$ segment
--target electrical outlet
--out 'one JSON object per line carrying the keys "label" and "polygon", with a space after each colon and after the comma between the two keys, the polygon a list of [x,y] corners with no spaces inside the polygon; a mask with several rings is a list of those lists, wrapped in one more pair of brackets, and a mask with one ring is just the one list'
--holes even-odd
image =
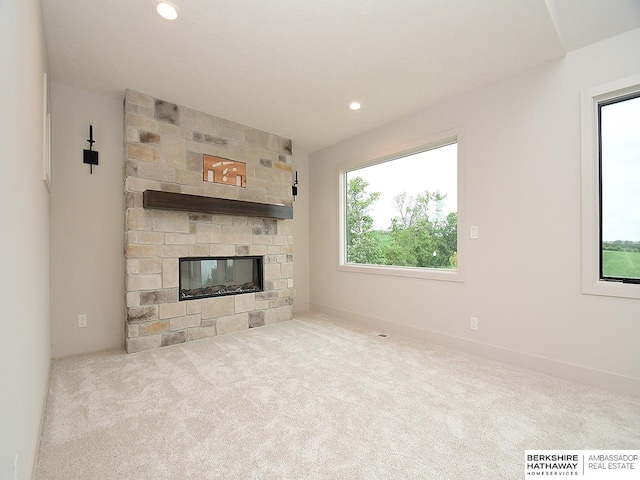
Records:
{"label": "electrical outlet", "polygon": [[87,315],[85,314],[80,314],[82,315],[78,315],[78,326],[79,328],[83,328],[87,326]]}
{"label": "electrical outlet", "polygon": [[478,330],[478,318],[476,317],[470,317],[470,329],[476,331]]}
{"label": "electrical outlet", "polygon": [[478,239],[479,235],[479,231],[478,226],[471,226],[470,229],[470,238],[473,239]]}

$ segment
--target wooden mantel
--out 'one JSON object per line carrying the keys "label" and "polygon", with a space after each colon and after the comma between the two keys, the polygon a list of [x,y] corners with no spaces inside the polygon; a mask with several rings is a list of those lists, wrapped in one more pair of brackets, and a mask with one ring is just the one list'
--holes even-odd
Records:
{"label": "wooden mantel", "polygon": [[218,214],[285,219],[293,219],[293,208],[289,206],[259,203],[186,194],[151,190],[146,190],[143,194],[143,207],[147,208]]}

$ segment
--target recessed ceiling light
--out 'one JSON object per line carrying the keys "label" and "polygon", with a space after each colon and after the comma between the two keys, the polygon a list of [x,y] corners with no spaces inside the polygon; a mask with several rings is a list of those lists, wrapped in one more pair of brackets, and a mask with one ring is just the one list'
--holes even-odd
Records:
{"label": "recessed ceiling light", "polygon": [[156,3],[156,10],[159,15],[165,19],[172,21],[178,19],[178,9],[172,4],[168,2],[163,2]]}
{"label": "recessed ceiling light", "polygon": [[352,102],[349,106],[350,109],[353,110],[359,110],[361,108],[361,104],[358,102]]}

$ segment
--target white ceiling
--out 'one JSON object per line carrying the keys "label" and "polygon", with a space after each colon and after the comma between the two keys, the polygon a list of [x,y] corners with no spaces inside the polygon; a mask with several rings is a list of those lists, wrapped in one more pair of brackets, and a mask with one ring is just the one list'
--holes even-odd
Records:
{"label": "white ceiling", "polygon": [[[181,10],[181,19],[173,24],[159,18],[154,11],[155,0],[43,0],[46,35],[52,81],[121,99],[128,88],[293,139],[295,147],[311,152],[495,80],[562,56],[564,52],[640,26],[640,3],[636,0],[368,0],[172,0]],[[353,113],[347,107],[355,99],[363,104],[362,110]]]}

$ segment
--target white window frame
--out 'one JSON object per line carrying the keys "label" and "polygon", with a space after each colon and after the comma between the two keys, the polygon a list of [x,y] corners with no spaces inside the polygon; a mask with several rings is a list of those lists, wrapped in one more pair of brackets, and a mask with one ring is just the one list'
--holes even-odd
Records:
{"label": "white window frame", "polygon": [[[337,269],[341,271],[368,274],[418,278],[424,279],[457,282],[464,282],[465,252],[466,237],[465,196],[464,142],[462,129],[458,128],[427,137],[421,137],[405,144],[386,149],[374,157],[360,157],[342,163],[337,166],[338,194],[338,262]],[[416,267],[377,265],[370,265],[347,263],[346,226],[346,193],[347,189],[346,174],[356,169],[363,168],[447,145],[457,142],[457,270]]]}
{"label": "white window frame", "polygon": [[581,171],[582,195],[582,293],[586,294],[640,299],[640,285],[600,280],[600,251],[599,231],[600,227],[599,214],[600,207],[599,186],[600,177],[599,166],[598,122],[598,104],[605,101],[640,92],[640,74],[586,90],[581,91]]}

